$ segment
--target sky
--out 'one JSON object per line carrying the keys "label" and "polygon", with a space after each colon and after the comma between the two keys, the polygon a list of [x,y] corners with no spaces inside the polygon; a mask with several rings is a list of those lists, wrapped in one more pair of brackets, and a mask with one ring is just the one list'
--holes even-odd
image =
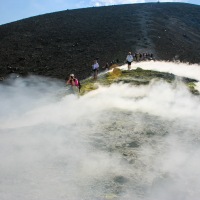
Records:
{"label": "sky", "polygon": [[[137,3],[141,3],[156,2],[159,0],[0,0],[0,25],[26,18],[43,14],[60,11],[70,9],[74,9],[90,7],[97,6],[104,6],[122,4]],[[160,0],[160,2],[182,2],[187,3],[196,4],[200,5],[200,1],[198,0]]]}

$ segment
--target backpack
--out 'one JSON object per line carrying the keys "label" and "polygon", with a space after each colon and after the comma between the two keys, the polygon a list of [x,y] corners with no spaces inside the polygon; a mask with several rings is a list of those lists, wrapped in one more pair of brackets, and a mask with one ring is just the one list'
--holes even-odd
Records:
{"label": "backpack", "polygon": [[79,92],[81,88],[81,85],[79,81],[77,80],[79,79],[75,79],[75,85],[79,88]]}

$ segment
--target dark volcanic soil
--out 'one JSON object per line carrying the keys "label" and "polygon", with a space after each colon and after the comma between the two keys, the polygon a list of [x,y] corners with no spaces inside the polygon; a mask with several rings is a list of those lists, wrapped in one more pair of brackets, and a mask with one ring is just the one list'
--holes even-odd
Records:
{"label": "dark volcanic soil", "polygon": [[11,73],[18,73],[22,75],[33,74],[55,77],[63,79],[71,73],[75,73],[79,78],[83,79],[91,74],[91,69],[92,59],[98,57],[100,66],[106,65],[105,63],[118,58],[120,62],[124,62],[126,55],[128,51],[149,52],[154,53],[156,59],[167,60],[172,60],[177,59],[185,62],[196,63],[200,63],[200,6],[182,3],[148,3],[146,4],[137,4],[70,10],[33,17],[8,24],[0,26],[0,78],[5,77]]}

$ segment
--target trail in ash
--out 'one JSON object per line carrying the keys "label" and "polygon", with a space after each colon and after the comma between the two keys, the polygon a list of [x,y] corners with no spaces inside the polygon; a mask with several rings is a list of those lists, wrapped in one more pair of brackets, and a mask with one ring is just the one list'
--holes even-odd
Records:
{"label": "trail in ash", "polygon": [[[81,200],[103,200],[107,199],[128,200],[169,200],[173,199],[196,200],[200,197],[199,187],[200,183],[200,136],[199,132],[200,128],[200,98],[191,94],[183,83],[179,82],[170,84],[163,81],[157,81],[145,86],[132,86],[128,84],[114,84],[109,87],[102,87],[79,98],[72,95],[63,95],[63,83],[55,80],[33,76],[28,78],[11,79],[0,85],[1,102],[0,121],[0,195],[3,200],[13,199],[18,200],[24,199],[29,200]],[[159,62],[145,62],[131,65],[133,69],[139,67],[169,72],[178,75],[200,80],[200,70],[198,65],[193,65]]]}

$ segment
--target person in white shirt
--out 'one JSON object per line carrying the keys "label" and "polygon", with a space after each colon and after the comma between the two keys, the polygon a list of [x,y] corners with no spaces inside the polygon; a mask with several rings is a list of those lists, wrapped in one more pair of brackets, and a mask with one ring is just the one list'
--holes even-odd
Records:
{"label": "person in white shirt", "polygon": [[131,64],[133,60],[133,56],[132,56],[131,52],[129,52],[126,58],[126,59],[128,66],[128,70],[132,69],[131,68]]}
{"label": "person in white shirt", "polygon": [[96,59],[95,58],[94,63],[92,66],[93,72],[93,76],[96,81],[98,73],[99,68],[99,64],[98,64]]}

